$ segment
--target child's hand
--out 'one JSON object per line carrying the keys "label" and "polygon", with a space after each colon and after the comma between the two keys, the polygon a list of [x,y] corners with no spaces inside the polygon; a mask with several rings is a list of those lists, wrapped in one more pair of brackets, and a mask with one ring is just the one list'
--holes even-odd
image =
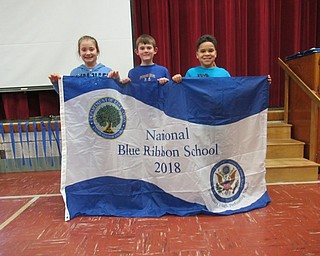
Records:
{"label": "child's hand", "polygon": [[110,71],[107,75],[108,78],[116,79],[120,79],[119,72],[117,71],[111,70],[113,71]]}
{"label": "child's hand", "polygon": [[121,79],[120,82],[121,84],[125,84],[131,82],[131,80],[128,76],[127,78]]}
{"label": "child's hand", "polygon": [[270,85],[272,83],[272,79],[270,75],[268,75],[268,81]]}
{"label": "child's hand", "polygon": [[170,80],[168,78],[162,77],[164,78],[160,78],[156,80],[158,81],[160,85],[162,85],[168,82]]}
{"label": "child's hand", "polygon": [[60,78],[61,80],[61,76],[57,73],[52,73],[54,74],[50,74],[48,77],[53,85],[53,83],[57,83]]}
{"label": "child's hand", "polygon": [[182,82],[182,78],[181,74],[177,74],[173,76],[172,79],[174,82],[178,83]]}

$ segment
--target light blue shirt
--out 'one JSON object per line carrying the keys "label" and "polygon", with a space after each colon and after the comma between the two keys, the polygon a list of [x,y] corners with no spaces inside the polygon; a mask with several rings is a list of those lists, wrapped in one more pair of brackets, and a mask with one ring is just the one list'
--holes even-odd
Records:
{"label": "light blue shirt", "polygon": [[230,77],[230,75],[228,71],[223,68],[218,67],[208,68],[204,68],[200,66],[198,66],[189,69],[186,74],[185,77]]}
{"label": "light blue shirt", "polygon": [[76,68],[72,70],[70,75],[73,76],[79,76],[96,77],[100,77],[107,76],[107,75],[112,69],[100,63],[93,68],[89,68],[87,67],[83,64]]}
{"label": "light blue shirt", "polygon": [[[70,76],[77,76],[96,77],[100,77],[107,76],[107,75],[112,69],[108,67],[103,64],[100,63],[93,68],[89,68],[87,67],[83,64],[75,68],[71,71]],[[53,87],[56,92],[59,93],[58,82],[54,83],[53,82]]]}

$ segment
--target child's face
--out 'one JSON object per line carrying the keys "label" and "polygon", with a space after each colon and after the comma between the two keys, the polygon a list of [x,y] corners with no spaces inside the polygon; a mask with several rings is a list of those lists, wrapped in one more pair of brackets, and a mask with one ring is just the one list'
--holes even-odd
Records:
{"label": "child's face", "polygon": [[92,67],[96,66],[97,62],[98,52],[95,44],[93,40],[83,40],[80,44],[79,48],[79,52],[80,56],[84,62],[84,64],[88,67]]}
{"label": "child's face", "polygon": [[199,61],[200,65],[205,68],[211,68],[215,66],[216,66],[215,61],[215,60],[217,56],[217,52],[215,47],[213,43],[209,42],[203,42],[199,47],[199,48],[196,53],[196,56]]}
{"label": "child's face", "polygon": [[135,50],[135,53],[139,56],[141,60],[141,64],[144,64],[149,65],[153,63],[153,60],[154,56],[157,52],[157,47],[155,47],[151,44],[143,44],[141,42]]}

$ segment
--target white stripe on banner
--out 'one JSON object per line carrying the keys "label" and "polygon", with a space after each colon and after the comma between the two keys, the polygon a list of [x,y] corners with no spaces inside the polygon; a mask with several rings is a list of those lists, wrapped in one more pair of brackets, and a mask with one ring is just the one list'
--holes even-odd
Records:
{"label": "white stripe on banner", "polygon": [[66,206],[66,221],[81,215],[87,216],[102,215],[133,217],[161,216],[165,214],[184,216],[204,213],[225,215],[247,211],[266,206],[270,201],[266,188],[265,172],[267,122],[267,112],[269,89],[267,77],[251,77],[195,79],[184,79],[180,85],[170,82],[160,87],[156,82],[130,83],[123,86],[109,78],[85,78],[64,76],[60,85],[60,110],[62,130],[61,190]]}

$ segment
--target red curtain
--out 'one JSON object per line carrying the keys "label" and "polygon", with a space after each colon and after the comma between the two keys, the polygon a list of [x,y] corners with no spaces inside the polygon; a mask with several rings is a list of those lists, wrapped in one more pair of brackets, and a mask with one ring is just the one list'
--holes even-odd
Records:
{"label": "red curtain", "polygon": [[57,93],[53,90],[51,91],[45,91],[19,92],[1,93],[0,104],[0,120],[26,120],[32,117],[38,117],[36,118],[47,117],[51,115],[55,116],[59,114],[59,98]]}
{"label": "red curtain", "polygon": [[[320,0],[172,0],[131,0],[133,8],[134,39],[144,33],[150,34],[156,39],[159,50],[155,58],[156,63],[166,66],[172,75],[180,72],[183,76],[188,68],[199,64],[195,57],[196,41],[202,34],[214,34],[218,41],[218,52],[217,65],[226,68],[232,76],[255,76],[271,74],[272,80],[270,91],[270,107],[283,107],[283,100],[284,74],[278,63],[278,57],[284,60],[286,56],[315,47],[320,47]],[[43,92],[13,93],[2,93],[0,100],[0,120],[26,119],[30,117],[55,115],[59,115],[59,106],[58,95],[53,91],[41,91]],[[138,58],[135,64],[139,64]]]}
{"label": "red curtain", "polygon": [[135,38],[144,33],[150,34],[155,37],[159,49],[155,62],[168,68],[171,75],[178,73],[184,75],[188,68],[199,64],[195,56],[195,48],[196,40],[203,34],[214,34],[218,41],[218,52],[217,65],[226,68],[232,76],[257,76],[270,74],[273,80],[270,90],[270,107],[283,107],[283,73],[278,63],[278,57],[284,60],[286,56],[315,47],[320,47],[320,0],[193,0],[133,0],[133,10],[134,34]]}

